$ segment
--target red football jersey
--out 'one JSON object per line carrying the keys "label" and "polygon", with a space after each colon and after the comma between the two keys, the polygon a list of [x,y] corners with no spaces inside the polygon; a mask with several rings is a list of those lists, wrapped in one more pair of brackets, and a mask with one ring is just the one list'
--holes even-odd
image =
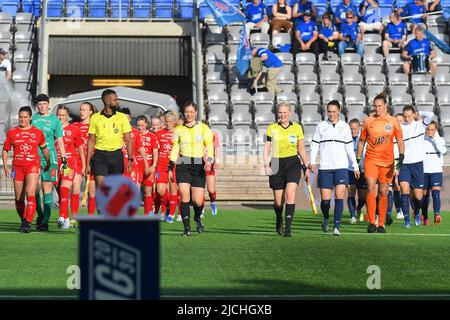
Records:
{"label": "red football jersey", "polygon": [[166,129],[158,130],[156,134],[159,146],[159,153],[157,167],[159,171],[167,171],[170,159],[170,156],[173,144],[173,140],[174,132],[169,130],[165,128]]}
{"label": "red football jersey", "polygon": [[[148,131],[145,133],[140,135],[142,145],[144,148],[147,155],[147,159],[149,163],[149,165],[152,165],[153,155],[153,149],[159,149],[158,142],[156,135],[150,131]],[[136,158],[137,158],[138,163],[143,164],[143,160],[140,154],[138,154]]]}
{"label": "red football jersey", "polygon": [[[63,140],[66,153],[66,157],[68,161],[79,160],[78,148],[83,145],[83,141],[81,137],[81,133],[79,128],[71,124],[62,129],[64,133]],[[58,147],[57,141],[55,141],[55,147],[57,151],[58,157],[59,158],[61,157],[59,148]]]}
{"label": "red football jersey", "polygon": [[40,165],[40,158],[38,152],[39,147],[46,144],[45,139],[44,133],[39,129],[33,126],[26,130],[22,129],[18,126],[9,130],[7,133],[3,148],[4,150],[9,151],[13,148],[13,166],[29,166]]}
{"label": "red football jersey", "polygon": [[[132,144],[132,154],[135,159],[139,154],[139,150],[142,146],[140,137],[140,133],[138,129],[132,128],[131,134]],[[123,143],[122,151],[125,159],[128,159],[128,155],[125,140]]]}
{"label": "red football jersey", "polygon": [[[86,161],[87,159],[87,148],[89,137],[88,131],[89,129],[89,124],[84,124],[80,122],[74,122],[76,123],[72,123],[72,125],[79,128],[81,136],[81,138],[83,142],[83,147]],[[80,161],[81,164],[81,159],[79,159]]]}

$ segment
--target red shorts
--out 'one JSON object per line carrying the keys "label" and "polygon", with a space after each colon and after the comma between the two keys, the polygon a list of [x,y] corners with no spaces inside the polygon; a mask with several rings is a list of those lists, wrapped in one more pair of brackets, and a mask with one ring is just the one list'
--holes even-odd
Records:
{"label": "red shorts", "polygon": [[[167,170],[163,170],[157,169],[156,174],[156,183],[159,184],[168,184],[169,182],[169,177],[168,172]],[[175,166],[172,170],[173,181],[171,182],[176,183],[176,168]]]}
{"label": "red shorts", "polygon": [[35,173],[39,175],[41,170],[40,165],[38,164],[33,164],[35,165],[17,166],[13,166],[12,170],[12,174],[14,178],[15,181],[24,181],[26,177],[27,176],[31,174]]}
{"label": "red shorts", "polygon": [[[77,162],[71,159],[68,159],[68,165],[70,169],[70,173],[69,173],[66,175],[64,175],[64,172],[60,171],[58,173],[58,181],[62,181],[64,180],[73,182],[76,174],[80,174],[81,176],[81,166],[78,166]],[[58,168],[61,168],[62,164],[59,160],[58,163]]]}
{"label": "red shorts", "polygon": [[155,180],[155,171],[149,175],[146,176],[144,166],[139,166],[139,168],[137,172],[136,181],[136,183],[149,187],[153,187]]}

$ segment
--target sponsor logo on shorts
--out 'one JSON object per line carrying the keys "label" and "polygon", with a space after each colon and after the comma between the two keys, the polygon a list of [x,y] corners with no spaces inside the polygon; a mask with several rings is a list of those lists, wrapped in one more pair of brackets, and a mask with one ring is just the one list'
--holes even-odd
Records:
{"label": "sponsor logo on shorts", "polygon": [[434,186],[441,184],[439,183],[433,183],[433,185],[436,185]]}
{"label": "sponsor logo on shorts", "polygon": [[346,180],[342,179],[338,182],[344,182]]}
{"label": "sponsor logo on shorts", "polygon": [[421,188],[425,185],[422,184],[420,184],[419,187]]}

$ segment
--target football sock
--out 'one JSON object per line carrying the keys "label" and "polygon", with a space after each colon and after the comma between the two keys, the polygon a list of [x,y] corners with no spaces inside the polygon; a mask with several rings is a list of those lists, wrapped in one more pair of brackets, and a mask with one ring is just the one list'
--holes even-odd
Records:
{"label": "football sock", "polygon": [[211,202],[215,202],[216,200],[216,192],[209,192],[209,197]]}
{"label": "football sock", "polygon": [[28,196],[27,199],[26,215],[26,219],[30,224],[33,221],[36,210],[36,197],[34,196]]}
{"label": "football sock", "polygon": [[340,229],[339,228],[340,226],[343,213],[344,203],[343,199],[335,199],[334,216],[334,228]]}
{"label": "football sock", "polygon": [[350,197],[350,195],[347,199],[347,203],[350,214],[351,217],[355,217],[355,211],[356,201],[355,197]]}
{"label": "football sock", "polygon": [[424,197],[422,203],[422,214],[424,218],[424,220],[428,218],[428,210],[430,197],[430,193],[429,192],[426,194],[424,194]]}
{"label": "football sock", "polygon": [[144,213],[145,215],[149,215],[149,214],[153,209],[153,196],[151,195],[149,196],[144,196]]}
{"label": "football sock", "polygon": [[282,215],[283,211],[283,207],[279,207],[275,205],[273,207],[276,214],[277,218],[280,218]]}
{"label": "football sock", "polygon": [[405,223],[410,223],[409,211],[410,207],[410,195],[408,194],[402,194],[401,197],[401,203],[402,211],[404,215]]}
{"label": "football sock", "polygon": [[44,215],[42,204],[42,200],[40,196],[40,192],[37,192],[35,196],[36,202],[36,211],[39,217]]}
{"label": "football sock", "polygon": [[420,214],[420,211],[422,207],[423,199],[423,198],[419,200],[418,201],[415,197],[413,200],[414,204],[414,216],[416,216],[416,215]]}
{"label": "football sock", "polygon": [[375,193],[369,192],[367,193],[366,202],[367,209],[369,216],[370,224],[376,224],[376,220],[377,204],[377,197]]}
{"label": "football sock", "polygon": [[378,226],[380,226],[384,227],[385,225],[385,221],[388,208],[388,203],[389,201],[388,196],[381,196],[380,194],[378,202],[378,206],[379,210],[378,209],[379,217]]}
{"label": "football sock", "polygon": [[181,215],[183,220],[183,224],[185,229],[190,229],[190,202],[180,202],[181,211]]}
{"label": "football sock", "polygon": [[[159,211],[161,206],[161,202],[162,200],[158,193],[154,197],[150,197],[152,198],[152,206],[154,200],[154,207],[155,205],[154,212],[156,215]],[[145,210],[145,211],[147,215],[149,211]],[[146,200],[146,197],[145,198]]]}
{"label": "football sock", "polygon": [[201,215],[204,207],[203,204],[200,206],[198,206],[194,204],[193,206],[194,212],[194,218],[196,221],[201,219]]}
{"label": "football sock", "polygon": [[61,187],[60,190],[60,200],[59,217],[66,219],[68,218],[69,197],[70,189],[66,187]]}
{"label": "football sock", "polygon": [[329,213],[331,200],[322,200],[321,203],[321,210],[323,214],[324,218],[324,219],[328,220],[329,218]]}
{"label": "football sock", "polygon": [[291,228],[291,224],[293,220],[293,218],[295,211],[295,204],[286,204],[285,215],[285,227],[286,229],[290,229]]}
{"label": "football sock", "polygon": [[79,208],[79,194],[72,194],[71,197],[71,209],[72,217],[74,218],[78,214]]}
{"label": "football sock", "polygon": [[181,215],[182,214],[181,201],[181,195],[178,189],[177,196],[177,201],[178,211],[178,215]]}
{"label": "football sock", "polygon": [[386,215],[389,219],[391,216],[393,205],[394,200],[393,199],[393,192],[389,190],[388,192],[387,199],[387,213]]}
{"label": "football sock", "polygon": [[162,201],[161,206],[161,214],[165,215],[168,207],[169,205],[169,200],[170,196],[168,191],[166,191],[161,197]]}
{"label": "football sock", "polygon": [[401,195],[399,190],[394,190],[393,193],[393,198],[397,214],[398,213],[401,211]]}
{"label": "football sock", "polygon": [[174,217],[177,206],[177,195],[170,195],[169,198],[169,215],[172,217]]}
{"label": "football sock", "polygon": [[433,206],[433,210],[435,215],[436,215],[440,214],[441,204],[440,194],[440,190],[432,190]]}
{"label": "football sock", "polygon": [[93,198],[89,197],[88,202],[88,215],[93,215],[95,213],[96,207],[95,198]]}
{"label": "football sock", "polygon": [[16,210],[20,218],[22,219],[27,218],[24,216],[25,212],[25,201],[23,200],[16,200],[15,203]]}
{"label": "football sock", "polygon": [[44,219],[43,223],[46,224],[48,224],[51,216],[51,211],[53,203],[53,194],[51,191],[50,193],[44,194]]}
{"label": "football sock", "polygon": [[358,204],[356,209],[359,211],[362,210],[363,206],[364,208],[365,202],[363,199],[358,198]]}

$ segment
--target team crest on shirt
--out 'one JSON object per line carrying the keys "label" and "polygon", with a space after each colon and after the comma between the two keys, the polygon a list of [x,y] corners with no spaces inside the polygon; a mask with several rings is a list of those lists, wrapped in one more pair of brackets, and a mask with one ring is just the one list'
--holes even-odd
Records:
{"label": "team crest on shirt", "polygon": [[150,140],[150,137],[148,137],[146,138],[147,142],[150,142],[151,138]]}
{"label": "team crest on shirt", "polygon": [[392,125],[390,124],[386,124],[385,127],[386,132],[390,132],[392,129]]}
{"label": "team crest on shirt", "polygon": [[289,140],[291,144],[295,144],[297,140],[297,136],[293,135],[290,135],[289,138]]}
{"label": "team crest on shirt", "polygon": [[47,125],[49,125],[47,126],[51,125],[51,121],[48,121],[47,119],[46,124]]}
{"label": "team crest on shirt", "polygon": [[36,138],[35,134],[33,132],[31,135],[31,138],[34,138],[32,139]]}
{"label": "team crest on shirt", "polygon": [[71,136],[72,132],[70,131],[66,131],[67,135],[70,136]]}
{"label": "team crest on shirt", "polygon": [[116,134],[119,132],[118,128],[115,128],[114,131],[115,135]]}
{"label": "team crest on shirt", "polygon": [[402,28],[400,27],[398,27],[398,32],[401,32],[402,30]]}

